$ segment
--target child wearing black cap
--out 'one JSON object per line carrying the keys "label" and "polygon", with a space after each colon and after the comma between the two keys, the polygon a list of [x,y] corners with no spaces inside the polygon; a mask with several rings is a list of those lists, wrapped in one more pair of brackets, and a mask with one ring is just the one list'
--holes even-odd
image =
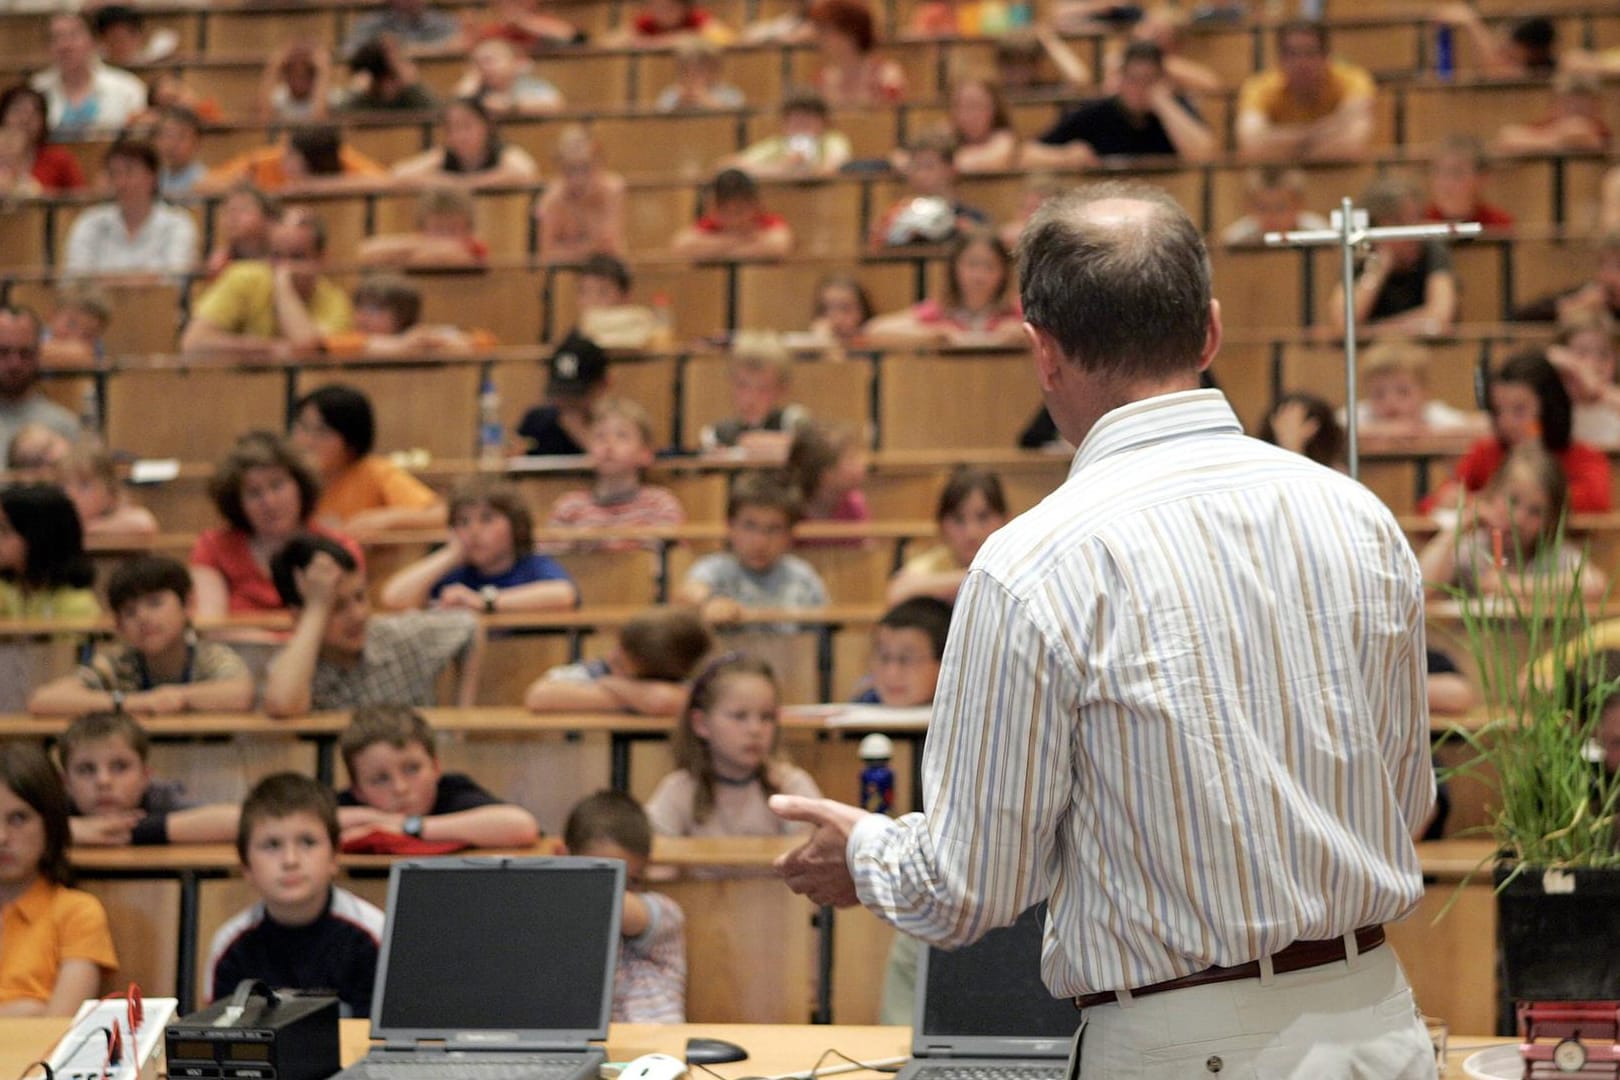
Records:
{"label": "child wearing black cap", "polygon": [[533,455],[581,455],[586,453],[593,411],[609,388],[607,354],[592,341],[575,332],[569,335],[547,361],[548,374],[545,403],[530,409],[520,422],[517,433],[526,442],[526,453]]}

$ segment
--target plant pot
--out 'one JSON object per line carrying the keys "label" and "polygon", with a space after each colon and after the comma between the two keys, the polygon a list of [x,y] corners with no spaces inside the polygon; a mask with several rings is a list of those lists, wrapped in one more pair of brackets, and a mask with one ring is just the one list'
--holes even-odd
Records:
{"label": "plant pot", "polygon": [[1550,871],[1528,868],[1504,888],[1502,884],[1513,867],[1499,863],[1492,873],[1498,889],[1498,939],[1502,968],[1502,991],[1506,1001],[1620,1000],[1620,868]]}

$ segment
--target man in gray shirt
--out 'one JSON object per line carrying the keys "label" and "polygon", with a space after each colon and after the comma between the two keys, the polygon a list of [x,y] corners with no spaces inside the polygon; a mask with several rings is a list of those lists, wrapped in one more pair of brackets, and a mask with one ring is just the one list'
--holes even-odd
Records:
{"label": "man in gray shirt", "polygon": [[35,312],[23,307],[0,306],[0,460],[4,457],[12,439],[21,428],[32,423],[42,424],[72,440],[79,436],[79,424],[71,412],[48,399],[38,388],[41,323]]}

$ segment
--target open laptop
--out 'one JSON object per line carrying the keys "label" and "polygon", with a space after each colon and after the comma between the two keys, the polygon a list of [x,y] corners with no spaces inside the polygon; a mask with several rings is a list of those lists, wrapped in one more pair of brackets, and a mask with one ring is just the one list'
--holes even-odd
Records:
{"label": "open laptop", "polygon": [[1082,1017],[1070,999],[1054,998],[1040,979],[1040,957],[1046,910],[1044,902],[1024,912],[1013,925],[993,930],[973,944],[954,951],[926,948],[919,959],[911,1061],[900,1072],[896,1080],[1059,1080],[1064,1074],[1071,1041]]}
{"label": "open laptop", "polygon": [[607,1038],[626,868],[621,861],[589,858],[450,857],[395,862],[391,868],[385,929],[371,1008],[371,1038],[380,1041],[363,1060],[338,1075],[345,1080],[453,1079],[458,1076],[520,1080],[581,1080],[594,1076],[606,1053],[590,1042]]}

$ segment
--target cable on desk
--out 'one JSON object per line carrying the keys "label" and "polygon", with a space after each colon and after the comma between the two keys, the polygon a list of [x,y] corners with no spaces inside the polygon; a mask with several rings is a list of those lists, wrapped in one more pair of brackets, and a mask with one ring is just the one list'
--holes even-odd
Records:
{"label": "cable on desk", "polygon": [[883,1073],[892,1074],[900,1072],[900,1066],[887,1066],[870,1064],[856,1059],[834,1048],[830,1048],[823,1052],[809,1071],[810,1080],[817,1080],[828,1057],[836,1057],[859,1069],[863,1069]]}

